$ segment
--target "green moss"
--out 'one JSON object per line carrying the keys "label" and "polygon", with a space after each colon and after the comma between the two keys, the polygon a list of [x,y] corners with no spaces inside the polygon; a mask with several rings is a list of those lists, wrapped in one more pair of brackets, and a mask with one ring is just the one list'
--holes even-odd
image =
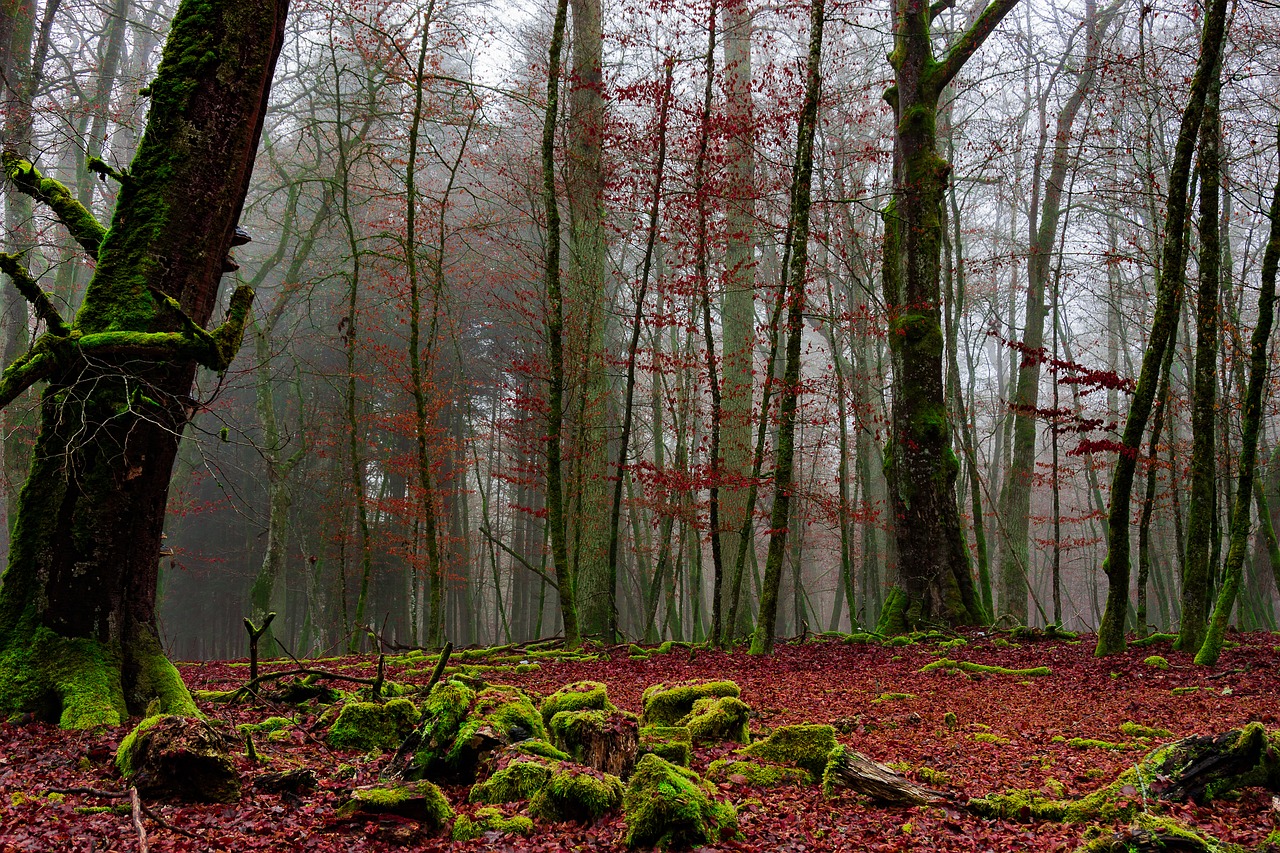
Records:
{"label": "green moss", "polygon": [[541,716],[527,696],[517,689],[508,687],[490,687],[477,692],[459,681],[450,680],[436,684],[423,706],[422,747],[414,754],[413,775],[443,775],[469,782],[474,777],[477,763],[482,755],[497,746],[529,739],[546,740],[546,731]]}
{"label": "green moss", "polygon": [[[1109,832],[1101,826],[1086,831],[1085,844],[1077,848],[1075,853],[1128,853],[1135,848],[1135,834],[1143,838],[1143,849],[1166,849],[1182,851],[1200,850],[1206,853],[1243,853],[1243,849],[1228,845],[1224,845],[1173,818],[1138,812],[1128,823],[1126,832],[1120,833]],[[1269,850],[1265,842],[1259,850]]]}
{"label": "green moss", "polygon": [[[882,636],[888,636],[902,634],[911,629],[906,617],[908,600],[906,593],[901,587],[893,586],[889,590],[877,623],[876,633]],[[886,469],[890,466],[893,454],[886,449],[884,456]]]}
{"label": "green moss", "polygon": [[1010,742],[1009,738],[994,734],[985,732],[979,732],[972,735],[973,740],[983,743],[987,743],[997,745],[1004,745]]}
{"label": "green moss", "polygon": [[553,770],[543,786],[529,801],[529,815],[550,821],[574,821],[582,823],[591,823],[618,807],[622,802],[623,784],[618,777],[578,765],[562,764]]}
{"label": "green moss", "polygon": [[767,738],[739,750],[740,754],[772,762],[797,766],[807,771],[814,782],[819,781],[828,763],[830,753],[838,746],[833,726],[827,725],[804,724],[781,726]]}
{"label": "green moss", "polygon": [[517,753],[544,758],[554,761],[560,761],[569,760],[570,756],[550,743],[540,739],[529,739],[511,745],[508,749]]}
{"label": "green moss", "polygon": [[326,741],[330,746],[341,749],[359,750],[364,752],[395,749],[413,729],[417,719],[417,709],[406,699],[393,699],[384,705],[371,702],[350,702],[343,706],[337,718],[326,735]]}
{"label": "green moss", "polygon": [[691,681],[671,685],[662,683],[650,686],[644,692],[642,698],[642,722],[646,725],[675,725],[693,710],[693,706],[698,700],[709,697],[726,697],[739,698],[741,694],[740,688],[733,681]]}
{"label": "green moss", "polygon": [[708,743],[731,741],[744,744],[749,742],[748,728],[750,707],[739,699],[731,696],[707,696],[696,701],[689,713],[678,721],[676,725],[686,727],[694,743]]}
{"label": "green moss", "polygon": [[1146,726],[1132,722],[1125,722],[1120,725],[1119,729],[1121,733],[1128,737],[1143,738],[1172,738],[1174,733],[1166,729]]}
{"label": "green moss", "polygon": [[1012,669],[944,658],[926,665],[918,672],[945,671],[962,671],[971,673],[1005,675],[1020,677],[1044,677],[1052,674],[1051,669],[1045,666],[1027,669]]}
{"label": "green moss", "polygon": [[[722,759],[711,762],[707,774],[708,778],[718,781],[731,780],[755,787],[773,788],[786,784],[804,784],[812,781],[809,772],[800,768],[756,761]],[[733,777],[741,777],[740,780],[733,780]]]}
{"label": "green moss", "polygon": [[361,814],[393,814],[417,820],[431,832],[440,832],[454,817],[454,811],[442,791],[434,784],[424,779],[404,785],[388,787],[367,787],[354,789],[349,800],[336,810],[337,818],[349,818]]}
{"label": "green moss", "polygon": [[877,699],[873,700],[873,703],[878,703],[894,701],[900,701],[915,698],[915,694],[892,692],[887,692],[880,695]]}
{"label": "green moss", "polygon": [[480,808],[472,815],[459,815],[454,822],[452,837],[453,841],[466,841],[478,839],[490,832],[527,837],[533,833],[533,823],[530,818],[520,815],[505,816],[498,808]]}
{"label": "green moss", "polygon": [[732,805],[716,799],[716,789],[689,770],[669,763],[651,753],[640,761],[626,791],[623,804],[625,826],[624,843],[630,847],[697,847],[732,838],[737,833],[737,814]]}
{"label": "green moss", "polygon": [[948,711],[944,715],[943,721],[947,728],[954,730],[958,725],[958,720],[957,715],[953,712]]}
{"label": "green moss", "polygon": [[1132,641],[1128,645],[1132,647],[1142,648],[1162,643],[1173,644],[1178,638],[1178,634],[1159,633],[1155,633],[1143,638]]}
{"label": "green moss", "polygon": [[246,734],[269,734],[290,729],[295,723],[288,718],[273,715],[258,723],[246,723],[236,726],[237,730],[242,736]]}
{"label": "green moss", "polygon": [[673,764],[688,766],[691,756],[692,739],[688,728],[683,726],[646,726],[639,731],[638,759],[647,754],[654,754]]}
{"label": "green moss", "polygon": [[1203,688],[1200,686],[1187,686],[1181,687],[1171,688],[1170,694],[1176,696],[1186,695],[1200,691]]}
{"label": "green moss", "polygon": [[1143,663],[1147,666],[1161,670],[1165,670],[1169,669],[1169,663],[1167,659],[1158,655],[1153,655],[1144,659]]}
{"label": "green moss", "polygon": [[165,719],[165,715],[159,714],[141,720],[123,739],[117,749],[115,759],[115,766],[123,778],[130,778],[134,773],[133,763],[137,752],[138,742],[142,734],[154,727]]}
{"label": "green moss", "polygon": [[545,698],[541,706],[541,714],[544,725],[549,723],[556,714],[563,711],[597,710],[604,711],[614,710],[615,706],[607,699],[607,686],[603,683],[595,681],[580,681],[565,686]]}
{"label": "green moss", "polygon": [[953,639],[944,641],[939,644],[939,648],[947,649],[964,647],[968,645],[968,640],[962,637],[958,637]]}
{"label": "green moss", "polygon": [[1113,742],[1094,739],[1082,738],[1073,738],[1066,741],[1068,747],[1079,749],[1100,749],[1114,751],[1123,751],[1135,748],[1135,744],[1124,742]]}
{"label": "green moss", "polygon": [[915,770],[916,774],[926,783],[930,785],[939,787],[947,785],[951,783],[951,778],[950,774],[944,771],[939,771],[927,766],[921,766]]}
{"label": "green moss", "polygon": [[468,799],[472,802],[494,804],[530,799],[542,789],[559,763],[539,758],[531,757],[516,759],[495,772],[487,779],[474,785],[470,791]]}

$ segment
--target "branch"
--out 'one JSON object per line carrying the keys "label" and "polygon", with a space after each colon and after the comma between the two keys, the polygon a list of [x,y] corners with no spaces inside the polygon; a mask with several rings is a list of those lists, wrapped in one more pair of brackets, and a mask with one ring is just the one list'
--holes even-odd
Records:
{"label": "branch", "polygon": [[954,7],[956,0],[936,0],[930,7],[929,13],[931,22],[944,12]]}
{"label": "branch", "polygon": [[948,84],[993,31],[1006,14],[1017,4],[1017,0],[992,0],[978,18],[948,52],[946,57],[936,65],[931,75],[931,84],[935,87],[934,91],[939,92]]}
{"label": "branch", "polygon": [[0,270],[9,275],[18,291],[32,306],[38,318],[44,321],[50,333],[60,336],[66,336],[70,331],[51,300],[48,293],[43,290],[21,263],[19,254],[0,253]]}
{"label": "branch", "polygon": [[487,525],[482,525],[480,529],[482,533],[489,542],[495,545],[516,560],[528,570],[538,576],[553,588],[559,591],[559,585],[556,579],[531,564],[524,556],[517,553],[499,539],[493,535]]}
{"label": "branch", "polygon": [[96,260],[98,249],[105,234],[105,229],[96,219],[71,193],[65,185],[53,179],[44,177],[35,166],[12,151],[4,151],[0,158],[5,172],[18,190],[47,205],[55,215],[68,229],[75,240],[83,247],[90,258]]}
{"label": "branch", "polygon": [[112,178],[122,185],[126,184],[130,180],[130,176],[127,171],[123,172],[114,168],[104,160],[98,157],[91,155],[87,157],[87,168],[91,171],[99,174],[104,182],[107,177]]}

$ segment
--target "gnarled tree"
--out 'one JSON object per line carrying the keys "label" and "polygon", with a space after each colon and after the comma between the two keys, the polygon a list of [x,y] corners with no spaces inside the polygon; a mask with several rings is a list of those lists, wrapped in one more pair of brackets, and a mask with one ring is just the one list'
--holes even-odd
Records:
{"label": "gnarled tree", "polygon": [[27,710],[71,728],[118,723],[156,698],[162,711],[194,712],[189,693],[160,648],[155,619],[157,567],[170,475],[181,432],[199,406],[191,396],[197,366],[224,371],[238,349],[252,297],[250,287],[235,289],[226,321],[211,332],[205,329],[216,304],[224,264],[250,179],[288,4],[285,0],[184,0],[174,19],[156,78],[147,91],[152,101],[145,134],[128,173],[112,173],[122,186],[109,229],[104,229],[68,191],[16,154],[5,156],[5,170],[14,187],[49,207],[97,265],[78,315],[68,322],[12,254],[0,264],[46,327],[29,350],[0,374],[0,406],[42,380],[40,427],[29,478],[20,496],[0,601],[0,714]]}

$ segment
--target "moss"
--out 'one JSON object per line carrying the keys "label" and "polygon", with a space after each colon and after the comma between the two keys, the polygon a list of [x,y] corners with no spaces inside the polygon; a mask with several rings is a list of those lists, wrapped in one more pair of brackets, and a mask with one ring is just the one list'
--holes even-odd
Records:
{"label": "moss", "polygon": [[327,743],[334,748],[366,751],[395,749],[413,729],[416,722],[417,712],[412,703],[404,699],[394,699],[384,705],[371,702],[351,702],[344,705],[326,736]]}
{"label": "moss", "polygon": [[750,710],[748,705],[733,696],[707,697],[696,700],[689,714],[677,721],[677,725],[686,727],[694,743],[707,743],[730,741],[744,744],[750,741],[748,730]]}
{"label": "moss", "polygon": [[508,687],[490,687],[478,692],[459,681],[453,679],[436,684],[424,704],[421,732],[423,747],[415,752],[412,773],[424,775],[442,774],[469,782],[474,777],[477,763],[481,755],[500,745],[531,739],[546,740],[546,731],[541,716],[527,696],[517,689]]}
{"label": "moss", "polygon": [[709,697],[726,697],[739,698],[741,694],[740,688],[733,681],[691,681],[671,685],[662,683],[647,687],[642,696],[642,723],[646,725],[658,725],[669,726],[678,724],[679,720],[689,714],[698,700]]}
{"label": "moss", "polygon": [[541,706],[541,714],[544,725],[549,723],[556,713],[564,711],[596,710],[605,711],[614,710],[615,706],[607,699],[607,685],[596,681],[580,681],[565,686],[545,698]]}
{"label": "moss", "polygon": [[623,784],[618,777],[578,765],[562,764],[553,770],[545,783],[530,800],[529,815],[551,821],[574,821],[582,823],[591,823],[618,807],[622,802]]}
{"label": "moss", "polygon": [[454,811],[442,791],[434,783],[424,780],[420,780],[406,785],[387,787],[368,787],[355,789],[349,800],[336,810],[337,818],[344,819],[363,814],[393,814],[419,821],[433,833],[442,830],[454,817]]}
{"label": "moss", "polygon": [[819,781],[828,763],[830,753],[838,746],[834,728],[829,725],[802,724],[798,725],[781,726],[766,739],[752,744],[739,751],[743,755],[777,763],[794,765],[807,771],[814,782]]}
{"label": "moss", "polygon": [[[1198,850],[1207,853],[1233,853],[1242,849],[1222,844],[1173,818],[1140,812],[1133,816],[1123,832],[1108,832],[1100,826],[1086,831],[1085,843],[1076,849],[1075,853],[1126,853],[1137,848],[1135,835],[1141,837],[1143,849],[1166,849],[1188,852]],[[1265,843],[1258,850],[1269,849]]]}
{"label": "moss", "polygon": [[270,734],[291,728],[295,723],[288,718],[273,715],[258,723],[246,723],[236,726],[237,730],[242,736],[246,734]]}
{"label": "moss", "polygon": [[1178,638],[1178,634],[1158,633],[1154,633],[1144,638],[1131,641],[1128,645],[1132,647],[1141,648],[1147,647],[1161,643],[1174,643]]}
{"label": "moss", "polygon": [[164,715],[158,714],[141,720],[124,738],[116,750],[115,765],[121,776],[127,779],[135,773],[133,763],[137,753],[138,742],[142,734],[154,727],[164,720]]}
{"label": "moss", "polygon": [[530,818],[520,815],[505,816],[498,808],[480,808],[472,815],[459,815],[454,822],[452,837],[453,841],[466,841],[478,839],[490,832],[527,837],[533,833],[533,823]]}
{"label": "moss", "polygon": [[1171,688],[1170,694],[1176,696],[1186,695],[1200,691],[1203,688],[1200,686],[1187,686],[1181,687]]}
{"label": "moss", "polygon": [[692,739],[688,728],[683,726],[648,726],[641,729],[639,733],[638,759],[647,754],[654,754],[673,764],[688,766],[691,758]]}
{"label": "moss", "polygon": [[1004,745],[1010,742],[1009,738],[986,732],[978,732],[971,736],[976,742],[987,743],[997,745]]}
{"label": "moss", "polygon": [[960,661],[944,658],[926,665],[919,670],[921,673],[941,670],[948,671],[962,671],[970,673],[1005,675],[1020,677],[1044,677],[1052,674],[1050,668],[1044,666],[1026,669],[1013,669],[997,666],[993,666],[964,661]]}
{"label": "moss", "polygon": [[949,711],[944,714],[943,721],[947,728],[954,730],[958,725],[958,716],[953,712]]}
{"label": "moss", "polygon": [[1167,659],[1158,655],[1153,655],[1144,659],[1143,663],[1147,666],[1161,670],[1165,670],[1169,669],[1169,663]]}
{"label": "moss", "polygon": [[1082,738],[1072,738],[1065,741],[1068,747],[1079,749],[1100,749],[1114,751],[1123,751],[1135,748],[1135,744],[1124,742],[1113,742],[1094,739]]}
{"label": "moss", "polygon": [[964,647],[968,645],[968,640],[962,637],[959,637],[939,643],[939,648],[947,649]]}
{"label": "moss", "polygon": [[487,779],[472,786],[468,799],[472,802],[495,804],[530,799],[540,791],[559,763],[534,757],[516,759],[494,773]]}
{"label": "moss", "polygon": [[120,725],[129,715],[120,680],[121,664],[119,654],[108,645],[87,638],[63,638],[43,626],[33,631],[28,641],[13,643],[0,656],[0,712],[6,716],[22,712],[32,712],[42,721],[55,722],[66,729],[83,729]]}
{"label": "moss", "polygon": [[756,787],[772,788],[787,784],[804,784],[812,781],[809,772],[800,768],[756,761],[721,759],[712,762],[708,768],[707,777],[719,781],[729,780]]}
{"label": "moss", "polygon": [[877,699],[873,700],[873,703],[878,703],[894,701],[900,701],[915,698],[915,694],[892,692],[887,692],[880,695]]}
{"label": "moss", "polygon": [[916,774],[927,784],[940,787],[951,783],[951,778],[950,774],[944,771],[939,771],[927,766],[922,766],[915,770]]}
{"label": "moss", "polygon": [[556,761],[569,760],[570,756],[550,743],[540,739],[529,739],[512,745],[508,749],[521,754],[534,756]]}
{"label": "moss", "polygon": [[1121,733],[1128,737],[1143,738],[1172,738],[1174,733],[1166,729],[1147,726],[1132,722],[1125,722],[1120,725],[1119,729]]}
{"label": "moss", "polygon": [[627,788],[623,804],[625,826],[624,843],[630,847],[697,847],[732,838],[737,832],[737,813],[733,806],[717,799],[715,787],[702,780],[693,772],[665,761],[652,753],[641,760]]}

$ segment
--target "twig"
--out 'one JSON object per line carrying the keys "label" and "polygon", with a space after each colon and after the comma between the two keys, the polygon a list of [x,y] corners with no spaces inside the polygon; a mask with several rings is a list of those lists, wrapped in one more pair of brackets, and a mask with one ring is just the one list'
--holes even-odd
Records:
{"label": "twig", "polygon": [[129,793],[132,810],[132,822],[138,834],[140,853],[149,853],[149,848],[146,831],[142,819],[142,804],[136,787],[131,787]]}

